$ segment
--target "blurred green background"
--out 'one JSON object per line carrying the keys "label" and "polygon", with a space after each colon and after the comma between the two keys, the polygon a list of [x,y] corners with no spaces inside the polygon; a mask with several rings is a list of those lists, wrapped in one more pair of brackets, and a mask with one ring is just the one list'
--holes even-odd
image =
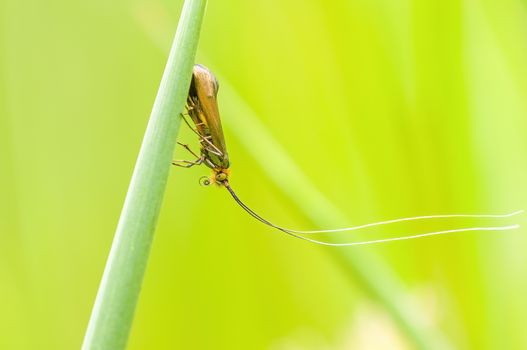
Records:
{"label": "blurred green background", "polygon": [[[219,100],[232,166],[232,183],[242,198],[258,212],[283,226],[311,229],[314,221],[323,222],[322,212],[305,213],[292,196],[281,189],[278,178],[288,176],[271,158],[256,157],[238,135],[254,132],[251,126],[241,129],[232,121],[249,108],[260,132],[268,132],[320,192],[349,219],[342,226],[400,217],[444,213],[500,213],[525,208],[527,163],[527,2],[518,0],[414,1],[365,0],[337,1],[209,1],[197,59],[220,76]],[[2,2],[0,113],[0,349],[74,349],[80,347],[183,1],[7,1]],[[199,187],[198,178],[209,171],[204,167],[172,170],[130,341],[129,349],[413,349],[412,343],[359,278],[333,255],[335,249],[347,249],[343,254],[369,254],[388,266],[390,277],[405,287],[401,305],[411,305],[420,311],[418,324],[439,334],[454,349],[527,349],[527,298],[527,240],[524,229],[506,233],[469,233],[365,247],[340,248],[320,247],[279,234],[248,217],[222,189]],[[180,138],[196,147],[197,139],[182,125]],[[422,231],[436,226],[425,223],[406,227]],[[187,157],[179,149],[175,157]]]}

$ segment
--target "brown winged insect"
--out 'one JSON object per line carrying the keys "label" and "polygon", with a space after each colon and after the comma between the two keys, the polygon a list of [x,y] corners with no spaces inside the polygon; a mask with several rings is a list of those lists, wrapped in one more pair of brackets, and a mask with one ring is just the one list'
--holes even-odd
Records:
{"label": "brown winged insect", "polygon": [[[359,245],[409,239],[455,232],[470,231],[487,231],[508,230],[518,228],[519,225],[488,227],[473,227],[431,232],[400,237],[342,243],[332,243],[309,238],[304,235],[319,233],[330,233],[348,231],[353,231],[369,227],[382,225],[405,221],[438,218],[501,218],[513,216],[522,213],[522,210],[507,214],[490,215],[478,214],[457,214],[421,216],[384,221],[357,226],[336,229],[307,231],[287,229],[274,224],[265,219],[256,213],[240,200],[229,183],[229,168],[230,164],[218,108],[217,97],[219,86],[217,79],[207,67],[197,64],[193,67],[191,83],[186,103],[186,114],[181,115],[185,123],[198,135],[200,146],[200,155],[193,152],[188,145],[177,142],[197,158],[193,161],[183,160],[175,160],[171,163],[176,166],[188,168],[196,165],[204,164],[212,169],[212,175],[208,177],[201,177],[200,182],[204,185],[209,185],[213,183],[221,187],[225,187],[234,199],[246,212],[259,221],[267,225],[297,238],[324,245],[335,246],[344,246]],[[186,118],[190,116],[191,122]]]}

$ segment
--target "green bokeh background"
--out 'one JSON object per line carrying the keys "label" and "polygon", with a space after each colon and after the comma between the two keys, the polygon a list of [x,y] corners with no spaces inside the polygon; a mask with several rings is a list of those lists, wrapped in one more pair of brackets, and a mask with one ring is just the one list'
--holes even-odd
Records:
{"label": "green bokeh background", "polygon": [[[261,166],[273,166],[273,159],[255,159],[237,135],[244,132],[227,120],[243,110],[238,100],[222,99],[222,83],[231,88],[318,189],[355,224],[407,216],[443,213],[502,213],[526,207],[527,143],[527,2],[518,0],[414,1],[365,0],[339,1],[209,1],[197,58],[221,77],[219,99],[232,166],[232,182],[241,197],[272,221],[291,227],[310,229],[317,211],[306,217],[290,194],[284,193]],[[80,346],[178,18],[182,1],[3,1],[1,11],[0,100],[0,349],[74,349]],[[277,233],[248,217],[221,189],[199,187],[197,179],[209,171],[203,168],[172,170],[129,345],[129,349],[412,349],[410,342],[354,274],[332,257],[332,248],[315,246]],[[526,230],[506,233],[470,233],[348,249],[378,256],[392,269],[391,275],[407,288],[403,302],[418,306],[425,325],[441,334],[454,349],[527,349],[527,279]],[[182,127],[180,138],[197,147],[195,136]],[[425,223],[411,230],[436,228]],[[286,176],[280,167],[270,171]],[[187,156],[179,149],[175,157]]]}

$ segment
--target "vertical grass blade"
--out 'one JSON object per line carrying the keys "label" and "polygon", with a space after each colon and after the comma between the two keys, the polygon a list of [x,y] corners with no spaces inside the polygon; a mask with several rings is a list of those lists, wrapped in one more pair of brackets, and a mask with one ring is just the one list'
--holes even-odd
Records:
{"label": "vertical grass blade", "polygon": [[185,0],[176,34],[153,108],[126,198],[102,280],[100,285],[83,344],[83,349],[109,349],[116,350],[125,348],[132,323],[135,310],[164,193],[171,159],[175,144],[180,120],[177,116],[183,109],[189,86],[206,0]]}

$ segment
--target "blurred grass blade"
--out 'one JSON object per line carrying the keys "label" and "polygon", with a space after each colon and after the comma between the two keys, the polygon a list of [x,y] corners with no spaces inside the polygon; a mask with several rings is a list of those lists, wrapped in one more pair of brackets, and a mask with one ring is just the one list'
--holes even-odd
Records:
{"label": "blurred grass blade", "polygon": [[[351,224],[348,218],[323,195],[288,155],[286,150],[279,145],[257,116],[230,85],[226,79],[217,74],[222,88],[221,102],[224,115],[229,116],[222,119],[224,123],[245,147],[252,157],[260,166],[262,170],[273,182],[317,227],[325,228]],[[363,287],[374,295],[384,308],[392,317],[400,328],[414,344],[418,349],[446,349],[450,348],[444,338],[435,331],[426,327],[423,316],[414,306],[410,305],[404,301],[406,293],[402,283],[398,280],[394,271],[379,257],[361,249],[339,248],[331,247],[326,249]]]}
{"label": "blurred grass blade", "polygon": [[[213,70],[221,85],[221,95],[220,100],[222,115],[228,115],[221,120],[239,140],[259,165],[263,171],[272,181],[317,227],[326,228],[354,224],[321,193],[287,153],[274,139],[271,132],[261,123],[260,119],[220,73]],[[394,271],[380,257],[360,249],[340,248],[331,247],[326,249],[355,280],[372,294],[390,315],[399,328],[418,349],[438,350],[452,349],[448,342],[441,333],[426,326],[425,316],[413,305],[408,304],[405,297],[408,293]],[[140,21],[155,43],[162,43],[145,21]],[[159,49],[166,50],[161,45]],[[280,169],[279,173],[274,169]]]}
{"label": "blurred grass blade", "polygon": [[176,34],[153,108],[126,198],[110,253],[96,299],[82,349],[109,349],[116,350],[125,348],[132,323],[135,309],[143,278],[166,184],[170,163],[176,140],[180,119],[176,117],[183,109],[189,86],[206,0],[187,0],[184,4]]}

